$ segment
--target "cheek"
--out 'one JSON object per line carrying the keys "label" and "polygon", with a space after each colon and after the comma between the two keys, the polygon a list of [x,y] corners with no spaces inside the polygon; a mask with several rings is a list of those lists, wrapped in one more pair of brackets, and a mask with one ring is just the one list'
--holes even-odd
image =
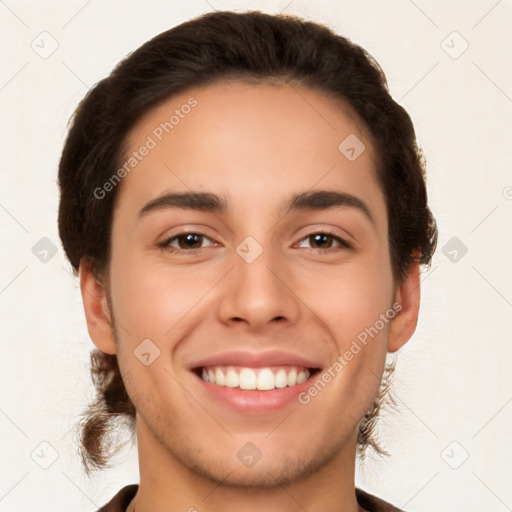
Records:
{"label": "cheek", "polygon": [[[320,269],[312,268],[302,273],[296,283],[297,294],[301,299],[329,329],[329,331],[341,350],[367,328],[373,326],[386,311],[392,306],[393,284],[390,274],[389,262],[384,258],[376,256],[371,256],[362,260],[358,260],[346,265]],[[379,322],[380,330],[385,331]]]}
{"label": "cheek", "polygon": [[187,323],[196,310],[200,310],[209,292],[216,284],[222,274],[221,270],[197,266],[178,266],[171,268],[168,264],[140,257],[129,259],[119,260],[117,264],[112,266],[111,279],[112,299],[114,306],[116,318],[123,327],[123,342],[126,337],[131,340],[130,344],[139,343],[143,339],[148,338],[153,340],[160,346],[171,343],[175,333],[181,330],[183,324]]}
{"label": "cheek", "polygon": [[[337,428],[342,430],[344,425],[357,424],[377,395],[386,358],[388,333],[393,310],[389,301],[390,290],[385,278],[374,278],[370,273],[353,269],[336,279],[326,277],[319,280],[306,291],[309,300],[308,304],[321,304],[321,307],[314,308],[315,317],[325,326],[329,336],[324,343],[331,343],[333,356],[331,365],[318,375],[320,382],[311,386],[303,397],[305,402],[319,398],[315,405],[315,415],[322,417],[327,425],[332,407],[342,412],[343,420]],[[328,390],[325,394],[323,388]]]}
{"label": "cheek", "polygon": [[331,367],[323,375],[324,379],[334,382],[329,385],[342,406],[347,397],[351,397],[352,413],[354,421],[365,412],[367,407],[376,395],[386,358],[388,333],[394,313],[392,302],[393,283],[390,274],[389,262],[385,258],[374,256],[371,261],[338,268],[336,272],[324,273],[314,272],[302,281],[301,296],[308,299],[303,301],[312,309],[317,319],[325,326],[329,337],[325,342],[332,345],[334,355]]}

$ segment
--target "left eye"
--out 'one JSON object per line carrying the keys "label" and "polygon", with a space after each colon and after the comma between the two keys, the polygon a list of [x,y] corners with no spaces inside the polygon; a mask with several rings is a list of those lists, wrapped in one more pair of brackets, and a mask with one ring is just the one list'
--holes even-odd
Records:
{"label": "left eye", "polygon": [[299,244],[299,246],[304,247],[302,244],[306,241],[309,241],[310,245],[308,248],[324,250],[328,250],[337,247],[332,245],[336,243],[338,247],[343,247],[348,248],[349,244],[339,237],[325,233],[314,233],[304,238]]}

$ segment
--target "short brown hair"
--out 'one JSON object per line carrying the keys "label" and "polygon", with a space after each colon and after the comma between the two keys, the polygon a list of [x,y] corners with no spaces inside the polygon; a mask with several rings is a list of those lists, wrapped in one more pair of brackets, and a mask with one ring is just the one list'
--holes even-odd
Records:
{"label": "short brown hair", "polygon": [[[348,104],[368,128],[378,159],[377,176],[385,196],[389,222],[388,234],[393,275],[397,281],[402,281],[414,261],[429,265],[436,246],[437,232],[435,221],[428,207],[425,180],[425,160],[416,140],[413,124],[408,114],[389,94],[386,77],[377,62],[364,49],[322,25],[288,15],[270,15],[255,11],[240,13],[221,11],[206,14],[181,24],[153,38],[120,62],[108,77],[97,83],[80,103],[73,117],[59,166],[60,205],[59,212],[59,233],[67,256],[76,274],[83,260],[89,261],[98,277],[108,271],[113,213],[117,188],[100,200],[92,193],[113,175],[121,162],[128,134],[143,114],[164,100],[191,87],[211,84],[227,78],[243,81],[271,82],[277,80],[310,87]],[[104,467],[116,450],[115,443],[107,442],[117,420],[126,419],[134,427],[135,409],[126,391],[115,356],[93,350],[91,354],[92,374],[97,396],[85,413],[81,426],[81,453],[85,469]],[[371,434],[393,369],[388,366],[378,395],[359,427],[358,447],[361,454],[368,445],[383,453]]]}

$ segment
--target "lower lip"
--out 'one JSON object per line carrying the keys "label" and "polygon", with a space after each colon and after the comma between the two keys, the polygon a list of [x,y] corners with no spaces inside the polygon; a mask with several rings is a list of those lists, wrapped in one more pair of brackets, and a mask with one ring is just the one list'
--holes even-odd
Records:
{"label": "lower lip", "polygon": [[213,383],[206,382],[200,377],[194,374],[195,378],[199,380],[208,395],[235,411],[240,413],[249,414],[262,414],[275,412],[280,410],[294,402],[298,402],[298,395],[306,390],[312,383],[316,377],[316,373],[302,383],[292,386],[263,391],[257,390],[243,390],[239,388],[232,388],[225,386],[219,386]]}

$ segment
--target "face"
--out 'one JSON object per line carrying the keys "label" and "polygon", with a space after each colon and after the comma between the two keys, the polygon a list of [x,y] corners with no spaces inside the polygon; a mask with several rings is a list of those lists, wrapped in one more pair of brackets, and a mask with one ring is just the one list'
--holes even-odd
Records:
{"label": "face", "polygon": [[103,352],[116,353],[127,390],[136,408],[139,452],[152,452],[154,464],[179,466],[215,481],[234,486],[270,486],[300,478],[355,450],[357,425],[377,393],[387,350],[394,350],[408,338],[402,331],[404,312],[394,302],[403,300],[403,290],[392,279],[385,200],[375,174],[376,156],[362,124],[354,114],[314,90],[286,85],[258,85],[223,83],[185,91],[148,112],[130,133],[125,170],[114,212],[109,272],[110,314],[115,336],[88,318],[90,335]]}

